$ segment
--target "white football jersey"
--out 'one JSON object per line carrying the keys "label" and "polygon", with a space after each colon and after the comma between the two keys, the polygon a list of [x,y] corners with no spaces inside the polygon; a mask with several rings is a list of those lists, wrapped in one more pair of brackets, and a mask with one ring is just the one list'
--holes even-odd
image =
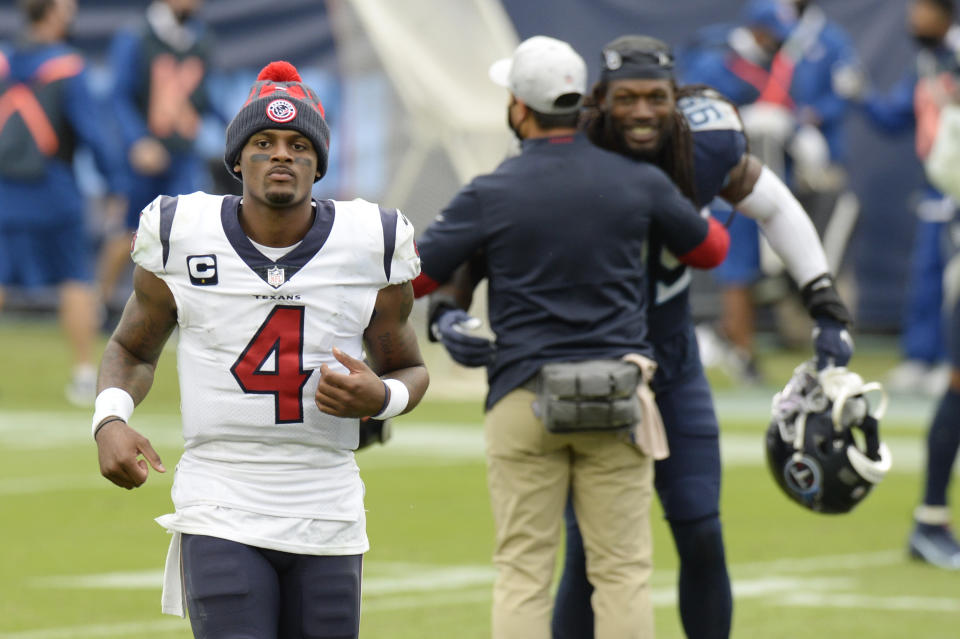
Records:
{"label": "white football jersey", "polygon": [[[275,261],[261,254],[248,239],[238,222],[239,197],[197,193],[175,197],[160,196],[143,211],[132,254],[135,263],[164,280],[176,300],[180,333],[177,354],[185,448],[172,489],[177,513],[162,523],[175,531],[217,535],[245,543],[295,552],[342,554],[366,551],[362,485],[352,451],[358,445],[358,419],[332,417],[319,411],[313,399],[323,363],[340,372],[346,369],[331,355],[334,346],[356,358],[362,358],[362,334],[370,321],[378,291],[387,285],[408,282],[420,272],[411,223],[401,214],[362,200],[347,202],[315,201],[315,222],[300,244]],[[330,523],[324,531],[313,529],[298,539],[288,537],[306,521]],[[290,526],[278,526],[268,518],[289,518]],[[250,515],[265,525],[251,524]]]}

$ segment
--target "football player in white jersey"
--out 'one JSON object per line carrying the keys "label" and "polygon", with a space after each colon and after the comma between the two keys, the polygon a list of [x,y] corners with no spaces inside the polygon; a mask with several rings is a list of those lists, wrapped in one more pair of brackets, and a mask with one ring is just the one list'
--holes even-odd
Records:
{"label": "football player in white jersey", "polygon": [[360,417],[385,419],[413,409],[429,384],[414,332],[407,320],[414,299],[410,282],[420,271],[411,225],[401,213],[364,201],[340,202],[311,200],[311,185],[326,173],[329,134],[319,99],[287,62],[265,66],[244,105],[227,129],[225,163],[243,182],[243,197],[198,194],[159,197],[143,211],[132,254],[135,263],[134,292],[103,354],[93,426],[103,476],[127,490],[144,484],[150,468],[166,471],[149,440],[128,425],[134,407],[149,391],[160,351],[175,327],[179,327],[178,362],[185,451],[177,466],[172,493],[175,512],[157,520],[173,534],[164,583],[163,612],[182,615],[188,609],[195,637],[209,639],[243,636],[276,638],[358,636],[362,555],[367,549],[362,483],[355,460]]}

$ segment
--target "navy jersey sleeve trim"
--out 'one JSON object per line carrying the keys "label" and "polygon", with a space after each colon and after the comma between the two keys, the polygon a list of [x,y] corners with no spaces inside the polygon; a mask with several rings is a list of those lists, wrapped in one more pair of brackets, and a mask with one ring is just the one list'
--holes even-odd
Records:
{"label": "navy jersey sleeve trim", "polygon": [[379,206],[381,223],[383,230],[384,245],[383,256],[383,266],[386,279],[389,283],[391,272],[393,255],[396,247],[396,229],[398,214],[397,209],[385,209]]}
{"label": "navy jersey sleeve trim", "polygon": [[160,205],[159,236],[162,249],[162,266],[166,268],[170,250],[170,238],[172,226],[178,203],[178,197],[161,196]]}

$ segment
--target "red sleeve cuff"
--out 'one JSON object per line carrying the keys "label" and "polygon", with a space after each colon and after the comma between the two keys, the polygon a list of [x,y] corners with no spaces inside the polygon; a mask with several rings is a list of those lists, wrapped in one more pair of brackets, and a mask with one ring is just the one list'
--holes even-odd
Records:
{"label": "red sleeve cuff", "polygon": [[680,262],[686,265],[697,268],[712,268],[718,266],[725,258],[729,249],[730,239],[727,229],[714,218],[708,217],[708,233],[702,242],[689,252],[676,257]]}
{"label": "red sleeve cuff", "polygon": [[420,298],[431,293],[439,286],[439,282],[438,282],[422,272],[413,280],[414,298]]}

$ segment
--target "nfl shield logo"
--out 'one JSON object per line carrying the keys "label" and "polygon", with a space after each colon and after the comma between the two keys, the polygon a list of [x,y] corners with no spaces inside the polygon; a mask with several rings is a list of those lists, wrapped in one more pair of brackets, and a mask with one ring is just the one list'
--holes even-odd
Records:
{"label": "nfl shield logo", "polygon": [[267,283],[274,288],[279,288],[285,281],[285,269],[274,266],[267,270]]}

